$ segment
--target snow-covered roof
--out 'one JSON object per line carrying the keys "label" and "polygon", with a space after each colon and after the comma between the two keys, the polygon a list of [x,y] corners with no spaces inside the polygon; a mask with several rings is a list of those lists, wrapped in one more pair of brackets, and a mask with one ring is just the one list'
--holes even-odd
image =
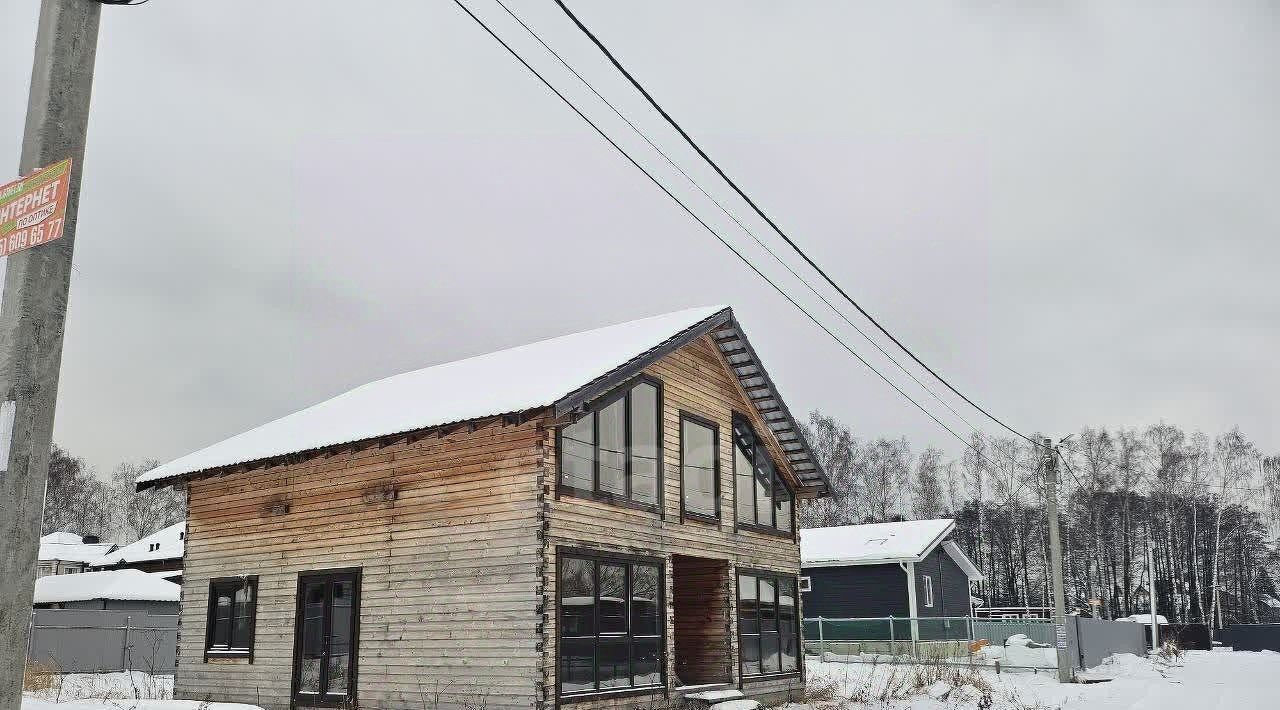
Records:
{"label": "snow-covered roof", "polygon": [[[626,369],[646,366],[649,361],[713,330],[722,349],[733,343],[735,355],[748,347],[728,307],[718,306],[685,310],[578,333],[400,374],[367,384],[165,464],[138,477],[139,487],[224,467],[491,416],[516,413],[556,405],[558,411],[582,404]],[[779,410],[767,419],[777,436],[788,439],[787,457],[804,485],[826,490],[826,478],[762,368],[753,362],[750,370],[734,368],[742,381],[767,384],[768,404]],[[766,406],[763,398],[753,397],[758,406]]]}
{"label": "snow-covered roof", "polygon": [[92,562],[117,547],[111,543],[85,543],[80,535],[67,532],[55,532],[41,537],[39,546],[38,559],[44,561]]}
{"label": "snow-covered roof", "polygon": [[984,576],[974,564],[954,541],[948,540],[943,543],[943,549],[955,563],[965,574],[970,581],[980,581],[984,579]]}
{"label": "snow-covered roof", "polygon": [[90,567],[104,567],[150,561],[174,559],[183,557],[185,546],[185,520],[184,520],[140,539],[135,542],[101,556],[90,563]]}
{"label": "snow-covered roof", "polygon": [[954,520],[948,519],[927,520],[869,524],[805,529],[800,530],[802,566],[830,566],[876,564],[895,562],[920,561],[954,529]]}
{"label": "snow-covered roof", "polygon": [[102,599],[142,601],[167,601],[178,602],[180,586],[156,575],[133,569],[107,571],[47,576],[36,579],[33,603],[38,604]]}
{"label": "snow-covered roof", "polygon": [[[1152,624],[1150,612],[1143,614],[1136,614],[1116,619],[1118,621],[1130,622],[1148,625]],[[1158,624],[1169,624],[1167,618],[1160,614],[1156,614],[1156,619]]]}

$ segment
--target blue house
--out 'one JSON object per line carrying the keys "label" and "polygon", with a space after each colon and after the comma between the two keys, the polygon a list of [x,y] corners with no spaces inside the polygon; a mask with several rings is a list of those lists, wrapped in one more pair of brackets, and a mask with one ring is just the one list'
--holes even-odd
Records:
{"label": "blue house", "polygon": [[801,569],[800,588],[805,618],[961,617],[973,615],[969,583],[982,580],[981,573],[955,542],[948,539],[956,527],[953,519],[938,519],[805,529],[801,530]]}

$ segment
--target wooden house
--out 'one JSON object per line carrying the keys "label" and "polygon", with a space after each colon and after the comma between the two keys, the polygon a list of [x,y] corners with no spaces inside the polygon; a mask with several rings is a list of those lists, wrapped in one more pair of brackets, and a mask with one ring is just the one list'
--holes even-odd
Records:
{"label": "wooden house", "polygon": [[134,569],[157,574],[163,578],[180,584],[185,541],[185,520],[163,528],[134,542],[109,552],[89,563],[89,568],[97,571],[108,570]]}
{"label": "wooden house", "polygon": [[138,487],[184,485],[188,512],[176,697],[252,703],[266,707],[471,708],[630,707],[717,687],[764,699],[783,699],[803,687],[795,503],[829,493],[826,477],[730,309],[716,307],[657,316],[415,371],[366,385],[159,467],[139,478]]}
{"label": "wooden house", "polygon": [[[802,597],[808,617],[845,618],[967,617],[972,615],[970,583],[980,581],[983,576],[956,543],[948,539],[956,527],[953,519],[936,519],[807,529],[802,531]],[[913,635],[921,633],[919,624],[911,626]]]}

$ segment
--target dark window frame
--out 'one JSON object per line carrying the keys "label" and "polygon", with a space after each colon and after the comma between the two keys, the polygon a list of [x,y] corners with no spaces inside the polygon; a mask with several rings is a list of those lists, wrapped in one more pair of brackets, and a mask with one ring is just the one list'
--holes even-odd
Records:
{"label": "dark window frame", "polygon": [[[740,619],[735,618],[735,632],[738,642],[738,671],[740,688],[746,683],[781,678],[803,676],[805,669],[805,656],[803,648],[803,625],[799,587],[799,575],[795,573],[753,568],[739,567],[734,571],[735,596],[734,601],[735,617],[739,613],[741,598],[741,576],[746,575],[757,578],[757,617],[759,621],[759,578],[764,577],[772,579],[775,583],[775,606],[777,606],[778,588],[777,581],[784,579],[792,580],[796,593],[794,598],[796,666],[795,670],[749,674],[744,673],[742,650],[745,642]],[[763,644],[758,641],[760,663],[763,663]],[[761,638],[762,634],[758,632],[749,636]],[[781,643],[781,631],[779,631],[779,643]]]}
{"label": "dark window frame", "polygon": [[[556,626],[554,663],[555,671],[553,678],[557,705],[619,697],[667,693],[666,565],[664,558],[568,546],[556,546],[555,616]],[[657,684],[635,687],[597,689],[567,693],[562,691],[561,660],[563,641],[562,575],[560,571],[561,561],[566,558],[589,560],[595,564],[595,582],[594,593],[597,600],[597,623],[595,629],[597,644],[600,634],[598,622],[600,590],[598,580],[600,564],[621,564],[627,566],[627,592],[630,596],[631,566],[638,564],[656,567],[658,571],[658,620],[659,680]],[[628,606],[628,642],[633,646],[634,640],[630,630],[631,612]],[[598,646],[596,656],[598,686]]]}
{"label": "dark window frame", "polygon": [[[743,530],[790,539],[798,539],[798,531],[796,526],[797,506],[795,491],[788,481],[779,473],[777,464],[769,452],[767,447],[760,443],[761,438],[748,416],[735,411],[732,416],[731,443],[735,450],[732,463],[733,469],[734,515],[735,531]],[[776,527],[776,504],[770,504],[774,524],[761,524],[754,520],[759,502],[755,499],[755,485],[750,488],[753,520],[744,522],[739,515],[739,496],[743,494],[738,484],[739,473],[737,459],[738,437],[736,429],[740,424],[746,426],[751,433],[753,441],[752,459],[754,462],[757,447],[761,449],[761,453],[769,460],[774,472],[772,482],[775,486],[779,484],[786,490],[790,501],[790,529],[783,529]],[[752,475],[754,484],[754,469]]]}
{"label": "dark window frame", "polygon": [[[209,582],[209,597],[207,603],[204,652],[204,661],[208,662],[209,658],[244,658],[253,663],[256,634],[256,613],[258,594],[258,575],[245,576],[211,578]],[[231,634],[234,628],[235,612],[235,593],[244,587],[249,590],[249,626],[247,643],[243,648],[232,644]],[[220,590],[230,590],[231,606],[228,624],[228,642],[225,648],[214,648],[216,604],[220,595]]]}
{"label": "dark window frame", "polygon": [[[593,456],[593,489],[587,489],[566,484],[563,479],[562,459],[564,454],[563,431],[569,424],[556,427],[556,479],[555,496],[557,500],[562,496],[589,499],[624,507],[662,514],[664,503],[664,389],[662,380],[646,374],[640,374],[626,381],[588,406],[583,414],[571,423],[576,423],[584,416],[591,416],[593,420],[593,448],[596,452]],[[656,388],[656,440],[655,501],[651,503],[635,499],[632,494],[631,409],[629,400],[624,406],[624,436],[626,453],[624,459],[625,494],[621,495],[600,490],[599,433],[598,412],[621,399],[628,399],[632,389],[640,384],[648,384]]]}
{"label": "dark window frame", "polygon": [[[291,707],[328,707],[357,706],[358,657],[362,576],[362,567],[310,570],[298,573],[295,606],[293,657],[291,661],[291,687],[290,691]],[[300,697],[299,689],[300,667],[302,652],[303,628],[298,622],[303,618],[304,609],[303,589],[306,582],[321,579],[328,581],[349,577],[353,583],[353,590],[351,610],[351,638],[348,653],[348,686],[345,694],[340,696],[325,692],[314,694],[308,693]],[[327,626],[332,624],[331,601],[326,594],[325,617]],[[322,664],[322,675],[327,676],[327,662]],[[323,690],[327,691],[326,684],[322,683]]]}
{"label": "dark window frame", "polygon": [[[721,480],[722,471],[720,457],[720,428],[716,421],[685,410],[679,410],[679,467],[680,489],[680,508],[682,520],[690,520],[718,525],[722,521]],[[712,434],[713,450],[713,484],[714,514],[710,515],[697,511],[688,510],[686,506],[685,487],[685,451],[684,426],[685,420],[710,429]]]}

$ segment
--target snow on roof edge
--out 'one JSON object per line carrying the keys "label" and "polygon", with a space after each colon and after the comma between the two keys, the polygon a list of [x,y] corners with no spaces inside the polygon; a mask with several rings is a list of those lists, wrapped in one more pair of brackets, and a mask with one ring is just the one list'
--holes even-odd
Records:
{"label": "snow on roof edge", "polygon": [[958,544],[951,540],[947,540],[942,543],[942,547],[970,581],[982,581],[985,577],[963,551]]}
{"label": "snow on roof edge", "polygon": [[[167,484],[176,480],[233,466],[319,451],[325,448],[402,434],[423,429],[471,421],[481,418],[525,412],[553,405],[562,398],[595,382],[606,378],[669,341],[726,312],[732,318],[732,307],[720,305],[687,309],[546,339],[385,377],[359,386],[298,411],[281,417],[181,457],[142,474],[134,481],[138,490]],[[555,345],[580,340],[598,339],[603,335],[625,334],[626,329],[643,330],[646,326],[652,329],[635,347],[629,347],[627,354],[609,353],[608,366],[597,363],[587,377],[576,377],[568,385],[548,385],[536,395],[518,403],[513,399],[509,407],[476,407],[469,411],[463,406],[464,415],[452,418],[430,417],[400,426],[388,426],[377,432],[366,432],[289,446],[269,452],[260,451],[239,456],[228,454],[220,460],[210,452],[274,428],[288,428],[289,424],[346,403],[339,400],[359,400],[394,381],[413,379],[430,379],[430,375],[452,374],[449,370],[468,369],[521,355],[536,355],[538,350],[555,350]],[[214,459],[200,464],[201,457]]]}
{"label": "snow on roof edge", "polygon": [[801,565],[807,567],[848,566],[886,564],[901,562],[919,562],[929,555],[956,528],[954,519],[931,519],[803,529],[801,531]]}
{"label": "snow on roof edge", "polygon": [[35,583],[33,604],[54,603],[102,599],[133,601],[150,601],[179,602],[180,586],[155,575],[135,569],[124,569],[61,575],[50,575],[38,578]]}

